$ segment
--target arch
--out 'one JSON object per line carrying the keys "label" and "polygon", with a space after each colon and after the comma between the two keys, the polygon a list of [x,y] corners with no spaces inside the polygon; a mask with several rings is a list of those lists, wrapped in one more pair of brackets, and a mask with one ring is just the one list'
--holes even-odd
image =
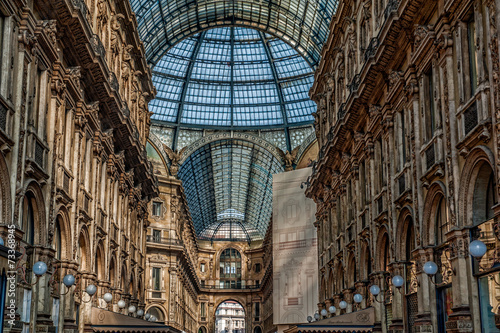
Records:
{"label": "arch", "polygon": [[443,183],[439,181],[432,183],[424,200],[423,228],[422,236],[422,245],[426,246],[429,245],[435,245],[436,235],[436,230],[435,219],[437,211],[441,198],[445,198],[446,189]]}
{"label": "arch", "polygon": [[[43,230],[48,230],[45,217],[45,203],[42,191],[39,185],[36,181],[32,180],[27,182],[27,185],[24,194],[23,210],[23,216],[22,220],[24,224],[26,214],[28,213],[25,209],[29,209],[28,206],[24,206],[25,205],[31,205],[33,216],[33,226],[32,224],[33,232],[33,244],[39,245],[47,243],[47,232],[40,232]],[[21,226],[21,228],[25,228],[25,226]]]}
{"label": "arch", "polygon": [[109,269],[109,276],[110,286],[113,287],[116,285],[116,260],[114,252],[111,256],[110,260]]}
{"label": "arch", "polygon": [[135,291],[134,281],[135,282],[134,276],[134,272],[132,272],[130,276],[129,284],[128,286],[128,290],[129,294],[135,297],[136,294]]}
{"label": "arch", "polygon": [[[69,219],[69,214],[66,207],[61,206],[58,211],[56,215],[55,224],[54,228],[58,227],[60,233],[61,238],[60,260],[68,260],[73,258],[72,234]],[[56,230],[54,230],[54,237],[56,237]]]}
{"label": "arch", "polygon": [[[148,138],[148,142],[151,146],[156,152],[160,158],[161,162],[162,162],[163,166],[167,172],[170,172],[168,167],[168,163],[167,163],[169,160],[167,155],[163,148],[163,144],[160,139],[155,133],[151,132],[150,133]],[[149,155],[148,158],[152,158]]]}
{"label": "arch", "polygon": [[99,281],[103,281],[105,276],[105,270],[106,264],[104,252],[104,249],[102,241],[99,241],[98,245],[96,246],[95,267],[95,272]]}
{"label": "arch", "polygon": [[[407,235],[409,227],[414,229],[413,214],[413,210],[410,206],[406,206],[401,209],[397,222],[396,231],[396,239],[402,240],[406,240],[405,236]],[[396,242],[395,260],[399,261],[404,260],[405,256],[406,250],[407,245],[405,241]]]}
{"label": "arch", "polygon": [[319,150],[318,142],[316,138],[316,133],[313,131],[302,143],[297,154],[296,160],[297,162],[297,168],[303,167],[307,167],[309,161],[303,161],[305,160],[303,159],[308,157],[312,160],[311,156],[315,156],[316,160],[317,158],[317,151],[315,150]]}
{"label": "arch", "polygon": [[325,277],[322,273],[321,280],[321,285],[320,283],[321,288],[320,293],[320,298],[324,299],[323,300],[328,298],[327,285],[327,283],[325,279]]}
{"label": "arch", "polygon": [[214,304],[214,311],[216,311],[219,306],[223,303],[229,301],[233,301],[239,303],[242,307],[245,312],[246,312],[244,304],[246,304],[245,299],[242,297],[237,296],[233,296],[229,298],[225,297],[223,297],[217,300]]}
{"label": "arch", "polygon": [[329,269],[328,271],[327,288],[327,293],[326,298],[329,298],[333,296],[334,292],[334,276],[333,269]]}
{"label": "arch", "polygon": [[198,330],[198,333],[207,333],[207,328],[204,326],[200,326]]}
{"label": "arch", "polygon": [[[216,306],[213,314],[214,320],[215,331],[221,332],[222,328],[226,328],[224,321],[228,319],[234,321],[243,321],[243,325],[234,325],[234,330],[227,332],[241,333],[242,331],[240,330],[241,326],[246,330],[247,315],[251,316],[253,310],[249,309],[248,314],[243,304],[243,303],[237,300],[230,298],[232,299],[222,299]],[[227,308],[220,311],[220,307],[224,305],[226,303]],[[219,327],[220,330],[217,330],[217,327],[221,321],[222,323]],[[242,311],[242,315],[239,315],[239,311]],[[259,303],[249,303],[252,304],[261,304]],[[228,324],[229,326],[232,324]],[[224,327],[221,326],[224,325]]]}
{"label": "arch", "polygon": [[361,245],[360,264],[361,271],[360,272],[360,279],[369,280],[369,275],[373,272],[372,261],[371,248],[369,243],[369,239],[364,239],[366,240],[363,240]]}
{"label": "arch", "polygon": [[2,152],[0,154],[0,215],[1,221],[5,224],[9,224],[12,219],[11,211],[12,207],[11,192],[9,171],[4,157]]}
{"label": "arch", "polygon": [[127,281],[127,268],[125,264],[122,265],[121,278],[120,283],[120,287],[124,292],[127,291],[127,286],[128,288]]}
{"label": "arch", "polygon": [[245,141],[255,144],[271,153],[277,160],[284,164],[284,160],[278,148],[272,143],[268,141],[263,138],[249,133],[242,132],[238,132],[222,131],[224,132],[219,132],[205,136],[195,141],[189,145],[185,147],[183,154],[179,162],[180,165],[187,160],[189,156],[202,147],[211,143],[222,140],[229,140],[233,139]]}
{"label": "arch", "polygon": [[[473,214],[474,190],[477,179],[481,168],[484,164],[488,164],[491,169],[495,170],[493,167],[495,163],[494,155],[488,147],[482,145],[475,148],[468,154],[461,174],[459,192],[459,213],[458,215],[459,219],[457,223],[461,227],[468,225],[470,226],[474,224]],[[495,193],[495,198],[497,197],[497,193]]]}
{"label": "arch", "polygon": [[143,301],[143,289],[142,278],[143,277],[139,276],[137,286],[137,299],[140,299],[138,300]]}
{"label": "arch", "polygon": [[493,218],[494,214],[492,207],[496,204],[497,200],[494,171],[488,163],[482,163],[478,168],[477,175],[474,183],[474,187],[472,199],[472,222],[474,226]]}
{"label": "arch", "polygon": [[91,256],[90,253],[90,241],[88,231],[86,226],[82,226],[78,241],[77,261],[79,264],[81,271],[89,271],[91,266],[89,261]]}
{"label": "arch", "polygon": [[347,287],[351,288],[352,286],[353,288],[357,279],[357,266],[355,256],[353,252],[349,254],[348,261],[347,260],[348,266],[348,283]]}
{"label": "arch", "polygon": [[344,267],[341,261],[339,261],[337,265],[336,274],[335,284],[335,288],[337,293],[341,293],[345,287]]}
{"label": "arch", "polygon": [[376,265],[378,270],[383,271],[388,271],[388,264],[391,262],[390,239],[389,233],[386,225],[382,225],[384,226],[380,227],[377,239],[377,244],[376,248],[377,258]]}
{"label": "arch", "polygon": [[255,325],[253,332],[256,333],[262,333],[262,329],[261,327],[257,325],[256,327]]}
{"label": "arch", "polygon": [[156,305],[151,306],[148,308],[147,308],[146,312],[156,317],[158,322],[164,322],[166,319],[165,314],[166,312],[164,308],[159,304],[154,304]]}
{"label": "arch", "polygon": [[233,247],[228,247],[220,252],[218,257],[219,267],[219,280],[222,287],[223,284],[225,288],[234,288],[238,289],[241,288],[243,263],[241,252]]}

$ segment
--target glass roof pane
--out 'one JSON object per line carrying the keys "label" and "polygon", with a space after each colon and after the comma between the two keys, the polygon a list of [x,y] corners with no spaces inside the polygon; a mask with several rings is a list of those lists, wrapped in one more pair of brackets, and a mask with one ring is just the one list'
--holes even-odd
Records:
{"label": "glass roof pane", "polygon": [[308,92],[313,82],[313,71],[306,61],[290,45],[279,39],[255,30],[239,27],[219,27],[202,32],[181,41],[159,60],[153,71],[153,81],[158,91],[157,98],[163,101],[151,101],[152,111],[158,114],[153,119],[171,123],[176,126],[196,125],[197,127],[258,128],[285,126],[289,123],[312,122],[310,115],[314,110],[308,107],[302,109],[298,103],[286,107],[286,103],[308,100]]}
{"label": "glass roof pane", "polygon": [[[267,150],[257,145],[246,141],[232,139],[213,142],[200,148],[188,157],[179,170],[178,176],[182,180],[196,232],[201,238],[217,240],[232,238],[237,238],[243,240],[254,240],[263,239],[272,214],[272,174],[284,171],[281,163]],[[219,234],[219,230],[225,230]],[[228,233],[229,228],[233,231]]]}

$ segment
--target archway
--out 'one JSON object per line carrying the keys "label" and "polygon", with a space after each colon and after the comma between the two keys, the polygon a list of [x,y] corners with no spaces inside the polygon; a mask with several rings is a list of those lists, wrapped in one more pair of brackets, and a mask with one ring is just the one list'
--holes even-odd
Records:
{"label": "archway", "polygon": [[239,302],[232,300],[227,300],[220,303],[216,310],[215,315],[215,333],[246,333],[246,322],[245,311],[243,307]]}
{"label": "archway", "polygon": [[160,322],[160,323],[165,321],[165,318],[164,311],[160,308],[156,306],[154,306],[150,308],[146,311],[152,316],[154,316],[156,322]]}

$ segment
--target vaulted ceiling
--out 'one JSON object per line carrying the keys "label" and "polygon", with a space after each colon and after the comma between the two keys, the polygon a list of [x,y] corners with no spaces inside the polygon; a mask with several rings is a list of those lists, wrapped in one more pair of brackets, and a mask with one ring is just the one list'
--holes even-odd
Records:
{"label": "vaulted ceiling", "polygon": [[227,240],[250,241],[263,239],[272,214],[272,175],[284,171],[280,161],[267,150],[259,145],[242,140],[230,139],[216,141],[203,146],[190,155],[186,161],[181,165],[178,176],[182,180],[197,235],[202,239],[213,240]]}
{"label": "vaulted ceiling", "polygon": [[322,46],[326,40],[329,30],[329,24],[338,4],[338,0],[169,0],[131,0],[132,7],[136,13],[139,25],[139,32],[144,43],[149,62],[154,64],[172,47],[185,38],[205,30],[219,26],[243,26],[263,31],[276,36],[287,42],[301,54],[314,69],[319,61]]}

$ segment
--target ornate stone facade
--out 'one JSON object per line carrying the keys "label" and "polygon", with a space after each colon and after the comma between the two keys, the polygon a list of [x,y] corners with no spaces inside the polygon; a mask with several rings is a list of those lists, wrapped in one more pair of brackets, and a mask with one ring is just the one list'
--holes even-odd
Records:
{"label": "ornate stone facade", "polygon": [[[15,226],[16,249],[23,255],[18,262],[15,320],[14,325],[5,325],[4,331],[21,332],[83,331],[90,328],[90,311],[92,306],[108,307],[121,312],[116,304],[120,298],[139,308],[145,307],[145,231],[148,224],[148,199],[157,196],[157,181],[146,155],[145,146],[149,133],[150,115],[146,104],[155,94],[150,72],[145,60],[143,46],[137,35],[137,24],[128,1],[102,0],[47,0],[21,1],[1,0],[0,5],[0,149],[0,234],[7,245],[10,226]],[[48,263],[48,273],[39,278],[34,277],[31,267],[37,261]],[[68,291],[60,282],[67,273],[77,276],[77,286]],[[83,290],[90,284],[97,285],[97,293],[91,300]],[[102,297],[107,291],[113,294],[113,305],[106,305]]]}
{"label": "ornate stone facade", "polygon": [[[496,332],[495,321],[498,315],[496,278],[499,270],[492,267],[497,260],[498,243],[487,238],[485,231],[498,226],[499,167],[498,132],[500,97],[497,23],[499,18],[498,1],[405,1],[391,0],[345,1],[341,0],[331,26],[331,31],[309,95],[318,103],[316,131],[320,145],[319,159],[310,178],[307,194],[316,201],[320,276],[320,309],[335,305],[339,314],[370,306],[376,307],[376,330],[386,332],[480,332],[482,327]],[[489,246],[487,254],[478,265],[468,252],[468,244],[478,237]],[[432,260],[438,264],[438,273],[430,279],[423,271],[423,264]],[[393,288],[390,276],[401,275],[406,281],[401,289]],[[367,291],[373,283],[383,290],[376,299]],[[362,294],[364,300],[357,306],[352,299],[354,293]],[[340,300],[348,301],[347,310],[340,310]]]}

